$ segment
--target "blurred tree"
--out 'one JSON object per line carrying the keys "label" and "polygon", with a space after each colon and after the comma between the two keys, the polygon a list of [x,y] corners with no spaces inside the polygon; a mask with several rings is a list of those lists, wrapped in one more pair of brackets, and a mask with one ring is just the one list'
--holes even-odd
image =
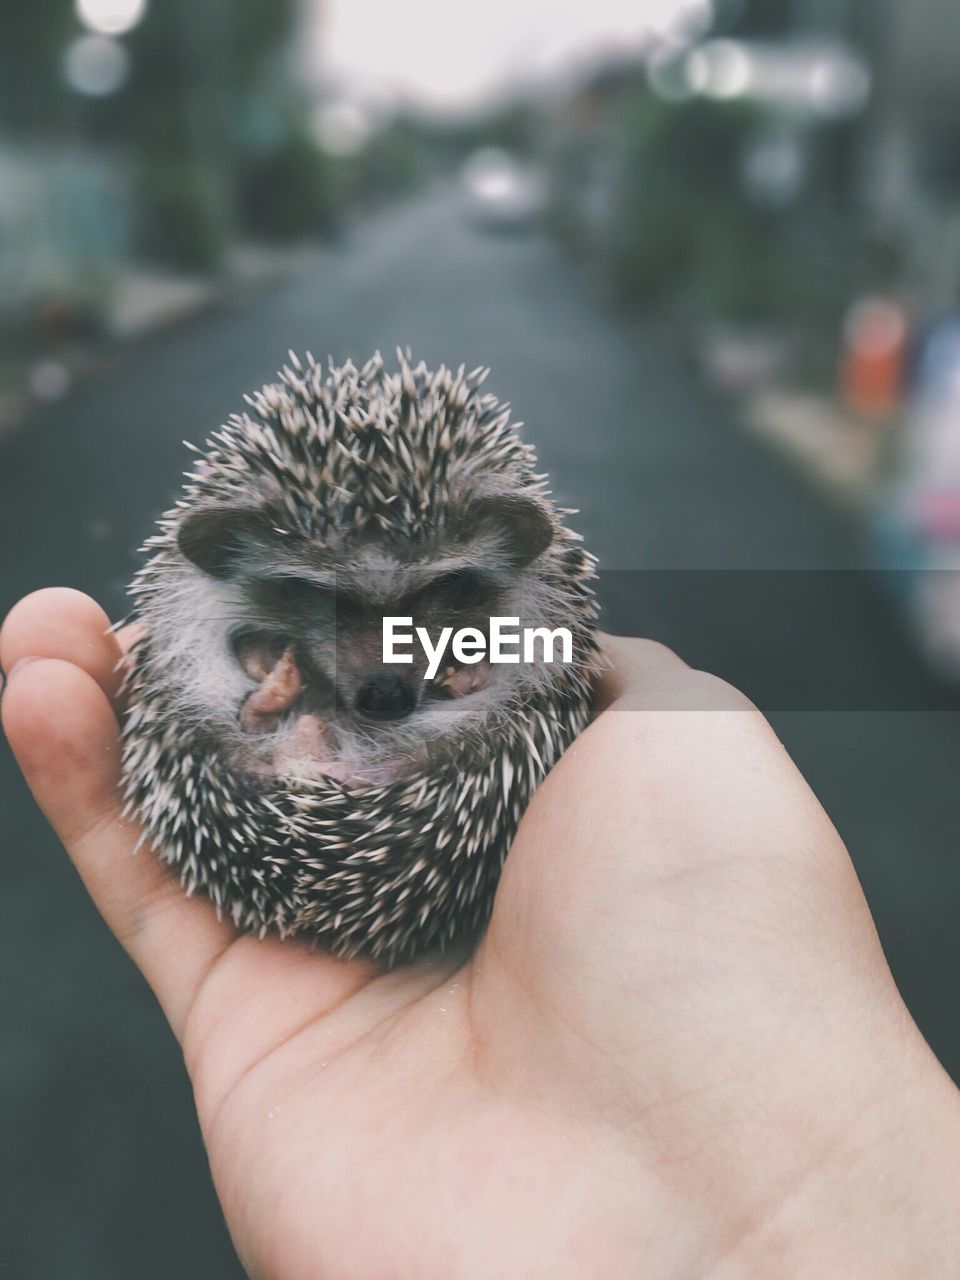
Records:
{"label": "blurred tree", "polygon": [[6,5],[0,28],[0,128],[8,135],[38,134],[54,137],[69,129],[72,113],[71,96],[62,76],[62,57],[70,39],[77,31],[77,23],[71,6],[63,0],[32,0],[27,4]]}
{"label": "blurred tree", "polygon": [[[118,92],[106,98],[82,98],[66,87],[61,67],[67,47],[82,29],[68,0],[32,0],[28,5],[9,6],[0,43],[0,120],[7,133],[36,137],[87,141],[120,149],[132,166],[136,198],[135,223],[140,250],[151,258],[189,269],[214,268],[237,229],[263,234],[301,234],[318,226],[325,208],[322,160],[304,127],[305,109],[292,84],[287,55],[300,9],[297,0],[169,0],[151,5],[142,23],[122,41],[131,55],[131,76]],[[248,125],[255,120],[271,122],[267,134]]]}
{"label": "blurred tree", "polygon": [[277,117],[275,135],[260,145],[245,147],[240,157],[238,183],[238,213],[245,229],[268,240],[289,241],[333,232],[336,228],[336,209],[344,186],[335,173],[335,166],[320,150],[298,120]]}
{"label": "blurred tree", "polygon": [[344,169],[352,199],[367,207],[376,206],[386,200],[416,189],[429,175],[438,156],[437,134],[431,127],[410,116],[399,114],[374,134],[365,148],[345,164]]}
{"label": "blurred tree", "polygon": [[680,105],[666,103],[642,89],[627,97],[620,121],[617,168],[620,173],[605,252],[607,274],[616,299],[627,304],[659,305],[668,297],[706,306],[719,304],[733,310],[753,311],[762,290],[758,276],[769,280],[770,264],[763,261],[772,239],[769,215],[748,204],[739,177],[742,150],[755,122],[751,108],[692,102]]}
{"label": "blurred tree", "polygon": [[757,37],[762,38],[780,36],[792,26],[798,16],[799,8],[798,0],[746,0],[735,10],[735,19],[731,24],[734,33],[746,37]]}
{"label": "blurred tree", "polygon": [[[241,124],[258,106],[267,111],[278,79],[274,69],[284,61],[296,10],[294,0],[245,0],[241,6],[227,0],[179,0],[172,4],[154,6],[129,41],[135,64],[122,119],[113,123],[136,160],[142,204],[142,248],[148,254],[185,267],[214,267],[238,227],[240,186],[247,143]],[[282,189],[276,195],[282,203],[290,198]]]}
{"label": "blurred tree", "polygon": [[770,323],[814,336],[828,334],[830,344],[848,300],[864,281],[876,277],[878,250],[830,199],[824,173],[815,174],[812,197],[774,207],[755,198],[745,180],[745,155],[768,119],[760,108],[742,103],[666,103],[639,87],[623,98],[610,145],[616,173],[608,221],[600,245],[601,265],[614,298],[625,306],[681,311],[688,318]]}

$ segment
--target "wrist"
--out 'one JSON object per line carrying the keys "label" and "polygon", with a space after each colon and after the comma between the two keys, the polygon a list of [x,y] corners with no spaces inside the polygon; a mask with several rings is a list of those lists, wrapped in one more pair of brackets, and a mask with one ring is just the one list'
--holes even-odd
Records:
{"label": "wrist", "polygon": [[960,1273],[960,1094],[911,1025],[897,1065],[886,1062],[879,1072],[866,1071],[863,1086],[848,1097],[848,1111],[822,1130],[814,1142],[802,1144],[810,1157],[798,1162],[791,1178],[752,1215],[747,1215],[706,1273],[710,1280],[765,1280],[775,1274],[787,1280],[821,1280],[825,1276],[842,1276],[847,1280],[901,1280],[905,1276],[933,1280]]}

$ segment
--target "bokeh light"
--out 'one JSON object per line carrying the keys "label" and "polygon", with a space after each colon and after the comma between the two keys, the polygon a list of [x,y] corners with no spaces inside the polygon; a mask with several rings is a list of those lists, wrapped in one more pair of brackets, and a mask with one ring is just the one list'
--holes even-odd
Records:
{"label": "bokeh light", "polygon": [[70,388],[71,378],[69,370],[63,362],[53,359],[41,359],[34,364],[29,371],[28,380],[31,391],[39,400],[54,401],[62,398]]}
{"label": "bokeh light", "polygon": [[76,0],[75,7],[78,18],[92,33],[109,36],[118,36],[133,30],[142,20],[147,10],[147,0]]}
{"label": "bokeh light", "polygon": [[690,55],[687,66],[690,85],[694,91],[719,100],[733,99],[744,95],[751,86],[753,73],[749,54],[740,43],[730,40],[714,40],[696,50]]}
{"label": "bokeh light", "polygon": [[89,35],[76,38],[68,47],[64,56],[63,70],[66,83],[77,92],[88,97],[106,97],[118,91],[127,81],[130,69],[130,58],[125,48],[116,41],[104,36]]}
{"label": "bokeh light", "polygon": [[869,70],[864,63],[851,54],[841,51],[830,56],[825,55],[816,60],[810,70],[807,86],[812,108],[825,117],[841,117],[856,114],[866,105],[871,89],[871,78]]}

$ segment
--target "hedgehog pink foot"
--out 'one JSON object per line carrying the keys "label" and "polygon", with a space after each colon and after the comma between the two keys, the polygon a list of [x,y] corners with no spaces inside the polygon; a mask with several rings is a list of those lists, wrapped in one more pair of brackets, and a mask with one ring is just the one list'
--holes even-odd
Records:
{"label": "hedgehog pink foot", "polygon": [[249,695],[243,706],[240,717],[241,726],[246,732],[263,733],[270,732],[277,728],[283,715],[295,705],[303,691],[303,681],[292,652],[288,648],[271,668],[267,667],[262,654],[253,654],[243,663],[248,673],[261,680],[260,686]]}
{"label": "hedgehog pink foot", "polygon": [[491,670],[489,661],[484,660],[478,663],[457,668],[448,667],[437,680],[437,684],[452,698],[459,698],[484,688],[488,682]]}

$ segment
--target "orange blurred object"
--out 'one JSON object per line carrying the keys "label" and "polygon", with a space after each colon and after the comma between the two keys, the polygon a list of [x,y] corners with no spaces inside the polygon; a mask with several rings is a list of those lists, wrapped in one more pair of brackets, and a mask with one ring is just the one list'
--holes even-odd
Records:
{"label": "orange blurred object", "polygon": [[845,405],[863,417],[878,420],[889,418],[901,405],[909,328],[906,315],[902,307],[894,301],[875,297],[858,300],[849,310],[843,327],[843,346],[840,368],[840,394]]}

